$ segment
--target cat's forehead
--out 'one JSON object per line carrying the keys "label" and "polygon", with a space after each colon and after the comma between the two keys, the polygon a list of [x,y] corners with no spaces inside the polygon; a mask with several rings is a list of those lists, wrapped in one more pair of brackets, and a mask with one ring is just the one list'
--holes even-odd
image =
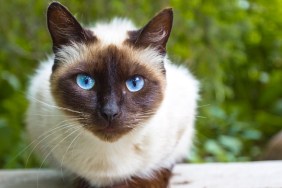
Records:
{"label": "cat's forehead", "polygon": [[72,45],[64,46],[61,49],[56,55],[56,59],[61,63],[67,67],[73,67],[73,65],[78,64],[82,62],[99,64],[103,64],[108,63],[112,61],[119,63],[119,65],[127,65],[127,69],[130,65],[141,65],[145,67],[149,70],[151,70],[160,76],[162,75],[164,57],[155,50],[151,48],[139,49],[133,47],[133,46],[126,44],[126,40],[122,45],[106,44],[98,40],[98,41],[91,43],[73,43]]}
{"label": "cat's forehead", "polygon": [[90,30],[99,40],[101,42],[105,45],[112,45],[110,44],[117,45],[122,45],[122,44],[127,37],[128,39],[128,31],[132,31],[137,29],[136,28],[132,22],[130,20],[126,19],[119,18],[115,18],[110,22],[100,22],[96,23],[94,27],[89,28]]}
{"label": "cat's forehead", "polygon": [[94,60],[103,63],[103,59],[110,58],[114,60],[122,60],[127,61],[133,63],[140,63],[146,66],[150,69],[156,69],[157,73],[158,71],[163,68],[163,64],[164,58],[156,49],[148,47],[146,48],[137,48],[132,45],[128,43],[129,36],[129,32],[135,30],[136,28],[130,20],[117,18],[108,23],[104,23],[102,22],[98,23],[93,27],[88,29],[97,40],[84,43],[78,43],[74,42],[66,46],[62,46],[60,50],[56,54],[56,59],[65,64],[72,64],[82,62],[93,62]]}

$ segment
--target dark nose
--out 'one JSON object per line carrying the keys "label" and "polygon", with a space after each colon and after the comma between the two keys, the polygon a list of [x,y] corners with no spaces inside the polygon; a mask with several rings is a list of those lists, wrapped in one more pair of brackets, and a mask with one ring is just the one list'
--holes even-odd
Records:
{"label": "dark nose", "polygon": [[101,114],[104,119],[108,121],[112,121],[120,114],[120,110],[118,105],[117,105],[115,101],[111,101],[107,103],[101,108]]}

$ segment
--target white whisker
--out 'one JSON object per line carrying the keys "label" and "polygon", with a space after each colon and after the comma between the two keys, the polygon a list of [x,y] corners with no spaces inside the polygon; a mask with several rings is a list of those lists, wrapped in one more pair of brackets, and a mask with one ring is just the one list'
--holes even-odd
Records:
{"label": "white whisker", "polygon": [[79,131],[78,127],[77,129],[73,131],[64,138],[53,147],[45,157],[42,162],[40,166],[40,170],[41,169],[44,163],[47,159],[52,153],[54,149],[55,149],[64,141],[73,134],[78,131]]}
{"label": "white whisker", "polygon": [[[71,133],[63,139],[58,143],[55,145],[56,146],[52,148],[46,156],[40,166],[40,170],[41,169],[44,163],[47,159],[52,153],[53,150],[57,147],[58,147],[61,142],[63,142],[63,141],[74,133],[78,131],[79,129],[77,128],[76,130]],[[39,184],[39,177],[37,173],[37,187],[39,186],[38,182]],[[60,135],[58,136],[54,139],[53,138],[51,142],[55,141],[56,140],[60,137]],[[50,146],[49,144],[48,146]]]}
{"label": "white whisker", "polygon": [[58,106],[49,104],[45,102],[35,98],[35,97],[29,95],[30,98],[44,105],[52,108],[56,108],[56,109],[68,111],[80,114],[84,113],[82,112],[81,112],[74,110],[63,107]]}
{"label": "white whisker", "polygon": [[74,142],[83,132],[82,132],[78,134],[72,141],[68,147],[65,153],[62,158],[61,163],[61,175],[63,179],[63,163],[65,156],[68,152],[71,146]]}
{"label": "white whisker", "polygon": [[65,120],[57,124],[55,128],[43,133],[43,134],[40,135],[29,144],[17,153],[15,157],[14,157],[9,161],[13,161],[14,160],[22,154],[30,147],[42,137],[46,137],[47,136],[48,138],[48,134],[58,129],[63,128],[64,124],[63,127],[61,124],[65,122],[72,121],[74,120],[72,119],[84,119],[82,118],[74,118],[66,120]]}
{"label": "white whisker", "polygon": [[[55,134],[57,132],[55,131],[63,130],[68,128],[75,127],[75,125],[73,124],[68,124],[68,122],[71,120],[67,120],[63,121],[56,125],[56,127],[52,129],[45,133],[44,133],[38,137],[25,148],[24,149],[21,153],[36,142],[38,142],[33,148],[30,152],[30,155],[29,153],[26,163],[25,167],[26,166],[27,168],[28,161],[31,156],[33,152],[37,147],[37,146],[49,137]],[[66,123],[67,122],[67,124],[63,124],[61,123]],[[77,117],[76,119],[78,119]],[[41,138],[42,137],[44,138]]]}
{"label": "white whisker", "polygon": [[206,107],[212,105],[210,104],[205,104],[207,105],[202,105],[197,107],[198,109],[201,108]]}
{"label": "white whisker", "polygon": [[208,117],[202,116],[195,116],[199,118],[204,118],[204,119]]}

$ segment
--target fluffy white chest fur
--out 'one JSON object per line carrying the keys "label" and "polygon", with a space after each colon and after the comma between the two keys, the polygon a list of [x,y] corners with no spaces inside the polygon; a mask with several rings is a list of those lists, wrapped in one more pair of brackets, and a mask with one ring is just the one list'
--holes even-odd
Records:
{"label": "fluffy white chest fur", "polygon": [[[64,113],[65,109],[58,106],[51,91],[50,84],[50,78],[54,61],[53,57],[47,61],[42,63],[31,81],[28,96],[30,104],[27,114],[27,128],[36,148],[39,152],[43,159],[59,168],[63,168],[67,171],[85,178],[93,185],[107,185],[134,176],[150,178],[154,171],[163,168],[169,168],[177,161],[181,160],[186,156],[192,141],[194,129],[193,127],[196,113],[196,106],[198,95],[198,83],[190,73],[185,68],[174,65],[165,57],[164,61],[166,72],[166,88],[164,94],[164,98],[160,106],[154,115],[142,125],[122,137],[114,142],[109,142],[101,140],[92,133],[81,126],[77,119]],[[91,29],[104,45],[113,45],[120,46],[127,36],[127,31],[136,29],[131,22],[127,20],[116,19],[109,23],[104,23],[98,24]],[[152,56],[148,51],[148,57]]]}

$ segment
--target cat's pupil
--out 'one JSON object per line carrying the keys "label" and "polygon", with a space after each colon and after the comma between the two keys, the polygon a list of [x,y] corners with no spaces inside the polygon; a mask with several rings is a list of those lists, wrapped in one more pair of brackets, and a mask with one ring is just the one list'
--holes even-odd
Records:
{"label": "cat's pupil", "polygon": [[89,83],[89,79],[87,78],[86,77],[84,81],[85,85],[88,85]]}
{"label": "cat's pupil", "polygon": [[136,78],[132,80],[132,83],[135,88],[137,84],[136,82]]}

